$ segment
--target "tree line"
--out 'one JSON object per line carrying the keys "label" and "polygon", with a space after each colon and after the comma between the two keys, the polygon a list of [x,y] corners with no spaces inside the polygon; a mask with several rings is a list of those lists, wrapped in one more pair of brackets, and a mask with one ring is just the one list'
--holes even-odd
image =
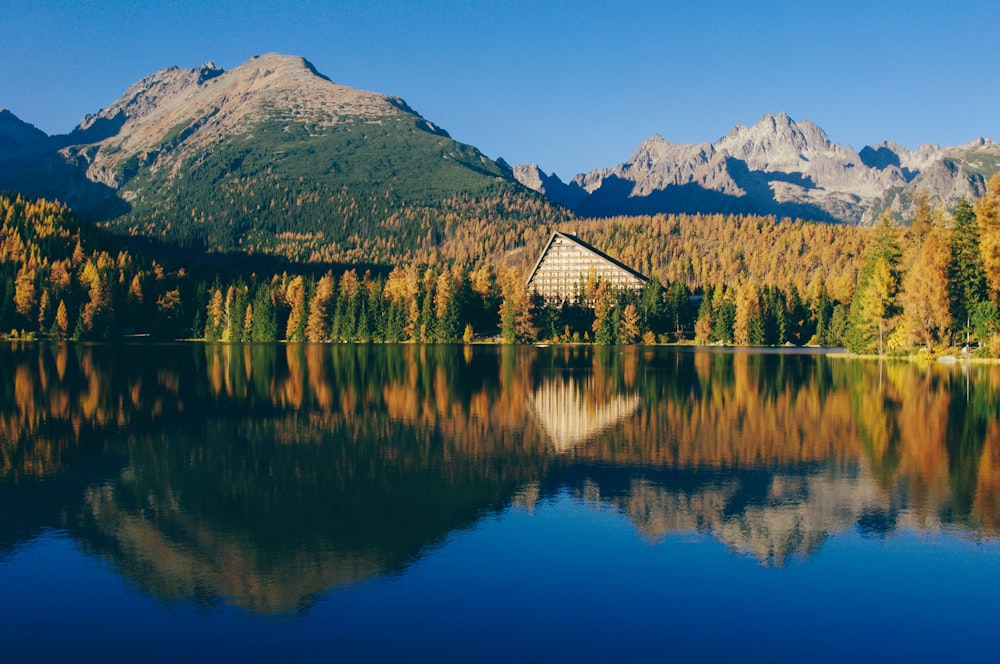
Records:
{"label": "tree line", "polygon": [[[141,334],[168,339],[189,338],[231,342],[301,341],[320,342],[453,342],[492,338],[506,342],[588,342],[602,344],[688,342],[751,345],[795,345],[846,346],[854,352],[879,354],[922,348],[934,350],[968,343],[984,355],[1000,356],[1000,176],[995,176],[982,199],[945,211],[919,196],[910,224],[899,227],[887,213],[873,230],[742,216],[667,216],[581,221],[589,239],[616,256],[638,258],[638,247],[648,239],[647,256],[636,263],[655,267],[652,277],[641,292],[617,292],[606,283],[585,279],[574,298],[562,303],[546,302],[526,290],[527,269],[535,229],[522,229],[516,240],[526,245],[497,258],[484,243],[474,252],[445,251],[386,270],[348,266],[319,273],[306,263],[301,270],[267,274],[200,273],[137,255],[55,202],[0,195],[0,329],[12,337],[94,340]],[[664,245],[672,260],[666,267],[655,249]]]}

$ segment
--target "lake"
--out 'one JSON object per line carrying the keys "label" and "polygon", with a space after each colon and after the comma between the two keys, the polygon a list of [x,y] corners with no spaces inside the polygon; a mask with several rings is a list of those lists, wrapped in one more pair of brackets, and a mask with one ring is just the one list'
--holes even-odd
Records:
{"label": "lake", "polygon": [[6,345],[0,355],[0,660],[20,661],[260,661],[289,660],[384,661],[692,661],[993,660],[1000,571],[1000,367],[865,362],[810,353],[647,348],[311,345]]}

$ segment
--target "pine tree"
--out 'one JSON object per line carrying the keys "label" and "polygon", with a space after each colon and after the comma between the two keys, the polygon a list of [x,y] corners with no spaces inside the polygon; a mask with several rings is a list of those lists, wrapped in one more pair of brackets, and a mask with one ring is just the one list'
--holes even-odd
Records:
{"label": "pine tree", "polygon": [[971,327],[971,317],[976,308],[987,297],[987,288],[985,272],[983,267],[978,228],[975,211],[967,201],[962,200],[951,213],[954,221],[951,244],[951,258],[948,269],[948,282],[952,322],[958,330],[963,330],[967,335]]}
{"label": "pine tree", "polygon": [[271,290],[267,285],[259,284],[256,288],[255,294],[252,304],[252,319],[250,340],[254,342],[272,342],[277,340],[278,325]]}

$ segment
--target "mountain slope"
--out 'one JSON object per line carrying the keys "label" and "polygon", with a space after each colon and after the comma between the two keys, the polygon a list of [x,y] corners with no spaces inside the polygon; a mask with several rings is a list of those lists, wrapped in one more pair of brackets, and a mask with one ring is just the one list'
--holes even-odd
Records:
{"label": "mountain slope", "polygon": [[[851,223],[872,223],[885,208],[905,212],[917,191],[924,190],[950,207],[961,198],[980,196],[990,175],[1000,170],[1000,146],[985,138],[953,149],[922,145],[916,152],[889,142],[859,151],[832,142],[818,126],[808,120],[796,122],[783,113],[765,116],[750,128],[739,124],[715,143],[671,144],[658,135],[648,138],[623,164],[578,175],[569,184],[551,183],[541,170],[528,179],[521,166],[513,170],[522,182],[584,215],[602,216],[667,212],[713,212],[766,214]],[[544,191],[536,184],[546,182]]]}
{"label": "mountain slope", "polygon": [[566,213],[516,182],[510,169],[484,157],[476,148],[457,142],[407,106],[401,99],[337,85],[300,57],[267,54],[225,72],[210,63],[194,69],[165,68],[137,82],[110,106],[86,118],[70,135],[50,138],[48,159],[74,171],[82,182],[116,194],[114,203],[94,213],[111,232],[147,236],[201,250],[277,253],[297,260],[348,261],[396,261],[416,253],[432,251],[449,236],[447,226],[480,216],[485,205],[501,216],[500,221],[538,223],[566,218]]}

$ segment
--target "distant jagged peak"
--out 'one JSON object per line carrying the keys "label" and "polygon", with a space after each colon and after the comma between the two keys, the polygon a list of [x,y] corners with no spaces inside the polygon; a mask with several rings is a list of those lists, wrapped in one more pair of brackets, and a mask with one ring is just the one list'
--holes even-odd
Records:
{"label": "distant jagged peak", "polygon": [[989,149],[991,150],[1000,147],[997,143],[990,138],[981,136],[964,144],[959,145],[951,149],[964,150],[975,150],[981,148]]}
{"label": "distant jagged peak", "polygon": [[571,209],[587,196],[579,182],[575,179],[569,183],[564,183],[555,173],[547,174],[535,163],[513,166],[511,170],[516,181],[528,188],[542,194],[557,203]]}
{"label": "distant jagged peak", "polygon": [[786,112],[775,114],[766,114],[751,127],[738,124],[724,137],[715,143],[715,148],[744,161],[754,170],[784,170],[797,168],[799,164],[809,161],[814,155],[845,150],[840,146],[832,143],[824,131],[813,122],[806,120],[796,122]]}
{"label": "distant jagged peak", "polygon": [[544,183],[548,176],[535,162],[529,164],[517,165],[512,168],[516,180],[528,188],[538,192],[543,192],[544,187]]}
{"label": "distant jagged peak", "polygon": [[642,142],[636,150],[624,164],[619,165],[616,171],[633,170],[645,171],[656,168],[658,164],[673,164],[677,163],[692,164],[700,164],[707,163],[714,155],[716,151],[713,145],[709,143],[672,143],[663,138],[660,134],[656,133]]}
{"label": "distant jagged peak", "polygon": [[737,124],[716,146],[740,143],[752,143],[758,146],[791,146],[801,151],[808,150],[829,150],[832,144],[824,131],[814,123],[808,120],[795,121],[785,111],[777,114],[766,114],[752,126]]}
{"label": "distant jagged peak", "polygon": [[566,185],[555,172],[548,174],[536,163],[525,164],[511,167],[501,158],[498,162],[511,169],[516,180],[531,189],[543,193],[547,193],[553,187],[561,187]]}

